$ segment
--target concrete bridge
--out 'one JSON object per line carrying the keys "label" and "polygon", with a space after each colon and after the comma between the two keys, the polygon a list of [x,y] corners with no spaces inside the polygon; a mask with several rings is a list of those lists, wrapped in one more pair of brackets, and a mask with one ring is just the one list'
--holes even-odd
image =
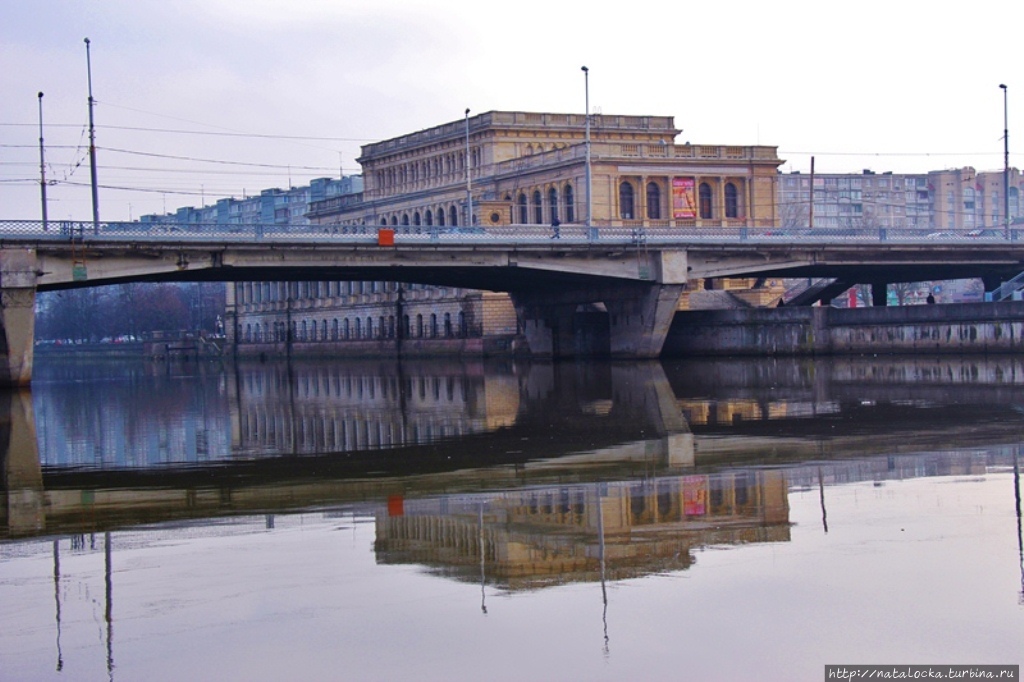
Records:
{"label": "concrete bridge", "polygon": [[0,297],[5,357],[0,362],[0,385],[27,385],[31,379],[35,293],[41,291],[139,281],[203,281],[378,280],[411,282],[509,292],[533,353],[555,357],[571,351],[571,317],[579,306],[599,304],[608,312],[611,356],[623,358],[657,358],[686,283],[703,278],[754,277],[830,278],[834,283],[814,295],[828,298],[857,283],[874,285],[876,305],[884,305],[884,284],[980,276],[990,289],[1024,270],[1024,243],[1015,231],[985,238],[947,233],[936,235],[881,230],[846,234],[837,231],[734,228],[655,228],[624,225],[591,227],[565,224],[558,229],[531,225],[501,227],[351,226],[179,225],[173,224],[0,221]]}

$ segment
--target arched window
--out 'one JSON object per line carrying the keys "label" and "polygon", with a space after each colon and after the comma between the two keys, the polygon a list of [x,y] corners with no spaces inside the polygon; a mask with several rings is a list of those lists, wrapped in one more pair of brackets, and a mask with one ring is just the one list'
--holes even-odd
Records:
{"label": "arched window", "polygon": [[424,331],[423,318],[422,314],[416,314],[416,337],[421,339],[424,335]]}
{"label": "arched window", "polygon": [[450,313],[445,312],[444,315],[444,333],[445,337],[453,337],[453,330],[451,317]]}
{"label": "arched window", "polygon": [[430,316],[430,338],[438,338],[438,322],[436,314],[432,313]]}
{"label": "arched window", "polygon": [[634,190],[632,184],[624,181],[620,184],[619,191],[619,196],[620,218],[627,220],[633,219],[635,215],[634,206]]}
{"label": "arched window", "polygon": [[322,332],[321,336],[321,340],[327,341],[328,337],[328,322],[325,318],[322,322],[321,327]]}
{"label": "arched window", "polygon": [[380,224],[386,226],[387,224],[387,219],[386,217],[382,217],[380,220]]}
{"label": "arched window", "polygon": [[566,222],[571,223],[575,221],[574,200],[574,193],[572,185],[567,184],[563,191],[563,196]]}
{"label": "arched window", "polygon": [[698,190],[699,198],[699,210],[701,219],[710,219],[713,217],[712,204],[712,194],[710,185],[706,183],[701,183]]}
{"label": "arched window", "polygon": [[402,225],[405,226],[409,225],[410,223],[408,214],[403,214],[401,222]]}
{"label": "arched window", "polygon": [[431,210],[427,210],[425,214],[425,226],[433,226],[433,215]]}
{"label": "arched window", "polygon": [[457,214],[457,210],[455,206],[450,206],[449,209],[449,221],[448,221],[451,226],[458,226]]}
{"label": "arched window", "polygon": [[739,218],[739,200],[737,186],[732,182],[728,182],[725,186],[724,190],[725,206],[725,213],[727,218]]}
{"label": "arched window", "polygon": [[332,322],[332,329],[331,336],[332,340],[337,341],[339,338],[339,320],[335,317]]}
{"label": "arched window", "polygon": [[418,211],[413,214],[413,225],[417,226],[421,225],[421,217],[419,212]]}
{"label": "arched window", "polygon": [[317,336],[318,326],[315,320],[311,324],[310,336],[309,340],[313,341],[317,341]]}
{"label": "arched window", "polygon": [[373,338],[374,331],[373,326],[372,318],[367,316],[366,321],[366,338]]}
{"label": "arched window", "polygon": [[398,223],[397,217],[396,216],[392,216],[391,219],[391,224],[392,226],[396,226]]}
{"label": "arched window", "polygon": [[661,207],[660,188],[656,183],[651,182],[647,184],[646,190],[647,218],[653,220],[661,220]]}
{"label": "arched window", "polygon": [[357,317],[354,321],[354,338],[358,339],[362,337],[362,326],[361,319]]}
{"label": "arched window", "polygon": [[464,311],[460,311],[458,315],[459,333],[460,337],[464,338],[468,337],[468,324],[467,317]]}
{"label": "arched window", "polygon": [[301,334],[299,338],[303,341],[307,340],[308,336],[308,328],[307,323],[304,319],[301,324]]}
{"label": "arched window", "polygon": [[548,201],[550,216],[550,223],[553,224],[559,220],[559,206],[557,189],[553,187],[548,190]]}
{"label": "arched window", "polygon": [[437,222],[438,226],[445,226],[445,212],[444,208],[440,208],[437,212]]}
{"label": "arched window", "polygon": [[525,193],[520,193],[518,198],[519,214],[519,223],[524,224],[528,223],[528,217],[527,198]]}
{"label": "arched window", "polygon": [[544,221],[542,201],[542,196],[540,190],[534,190],[532,197],[534,219],[534,223],[543,225]]}
{"label": "arched window", "polygon": [[246,325],[246,330],[244,338],[245,342],[252,342],[252,327],[251,323]]}
{"label": "arched window", "polygon": [[351,331],[350,322],[349,318],[344,318],[343,323],[343,330],[342,334],[344,339],[351,339]]}

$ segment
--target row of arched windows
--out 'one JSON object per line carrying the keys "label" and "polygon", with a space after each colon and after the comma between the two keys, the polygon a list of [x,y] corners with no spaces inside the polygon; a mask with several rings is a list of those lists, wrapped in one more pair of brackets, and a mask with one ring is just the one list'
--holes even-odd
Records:
{"label": "row of arched windows", "polygon": [[403,226],[435,226],[459,226],[459,209],[456,205],[452,204],[445,207],[437,207],[433,209],[426,209],[423,213],[416,211],[411,213],[406,212],[388,217],[384,216],[380,217],[380,225]]}
{"label": "row of arched windows", "polygon": [[[372,316],[338,319],[306,320],[290,322],[292,339],[301,342],[334,341],[360,339],[394,339],[396,334],[395,317],[391,316],[380,316],[376,321]],[[469,334],[468,322],[465,313],[460,310],[455,321],[448,311],[439,317],[435,312],[426,317],[422,313],[414,316],[403,315],[403,338],[466,338]],[[281,321],[270,323],[247,323],[241,338],[242,343],[286,342],[287,324]]]}
{"label": "row of arched windows", "polygon": [[553,224],[557,222],[575,223],[575,196],[572,184],[566,183],[559,192],[559,187],[551,186],[544,192],[540,189],[536,189],[529,193],[521,190],[517,196],[516,203],[515,223],[523,224]]}
{"label": "row of arched windows", "polygon": [[[624,220],[638,219],[635,188],[631,181],[622,181],[619,186],[619,217]],[[668,213],[663,211],[661,187],[655,182],[648,182],[646,186],[646,218],[652,220],[661,220]],[[698,185],[698,214],[701,219],[710,220],[716,217],[715,204],[712,186],[705,181]],[[724,202],[724,218],[741,218],[741,208],[740,192],[736,184],[730,181],[726,183],[723,189]]]}

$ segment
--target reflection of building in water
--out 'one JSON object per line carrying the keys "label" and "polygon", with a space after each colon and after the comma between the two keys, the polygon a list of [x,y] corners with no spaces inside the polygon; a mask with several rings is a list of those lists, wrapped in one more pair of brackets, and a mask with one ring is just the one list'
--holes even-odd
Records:
{"label": "reflection of building in water", "polygon": [[369,362],[365,364],[284,366],[268,365],[240,368],[238,421],[235,449],[245,454],[289,452],[312,454],[385,448],[428,443],[436,440],[485,432],[514,423],[519,407],[519,391],[513,374],[485,373],[481,364],[436,365],[419,363],[414,367],[398,369],[390,363]]}
{"label": "reflection of building in water", "polygon": [[652,479],[608,484],[567,485],[554,488],[516,490],[495,495],[406,501],[395,497],[377,516],[377,559],[384,563],[421,563],[438,573],[466,580],[481,580],[481,567],[487,579],[510,589],[532,588],[557,583],[626,578],[664,571],[684,569],[693,563],[692,550],[707,545],[789,541],[789,529],[786,475],[782,470],[758,470]]}

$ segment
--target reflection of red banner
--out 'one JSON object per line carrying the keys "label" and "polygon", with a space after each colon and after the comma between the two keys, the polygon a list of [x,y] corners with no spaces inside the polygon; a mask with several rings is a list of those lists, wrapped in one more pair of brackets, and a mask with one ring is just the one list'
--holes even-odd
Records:
{"label": "reflection of red banner", "polygon": [[687,476],[683,478],[683,510],[685,515],[690,516],[702,516],[706,514],[707,489],[707,476]]}
{"label": "reflection of red banner", "polygon": [[674,219],[687,219],[696,217],[695,185],[695,178],[672,178],[672,187],[673,215]]}

